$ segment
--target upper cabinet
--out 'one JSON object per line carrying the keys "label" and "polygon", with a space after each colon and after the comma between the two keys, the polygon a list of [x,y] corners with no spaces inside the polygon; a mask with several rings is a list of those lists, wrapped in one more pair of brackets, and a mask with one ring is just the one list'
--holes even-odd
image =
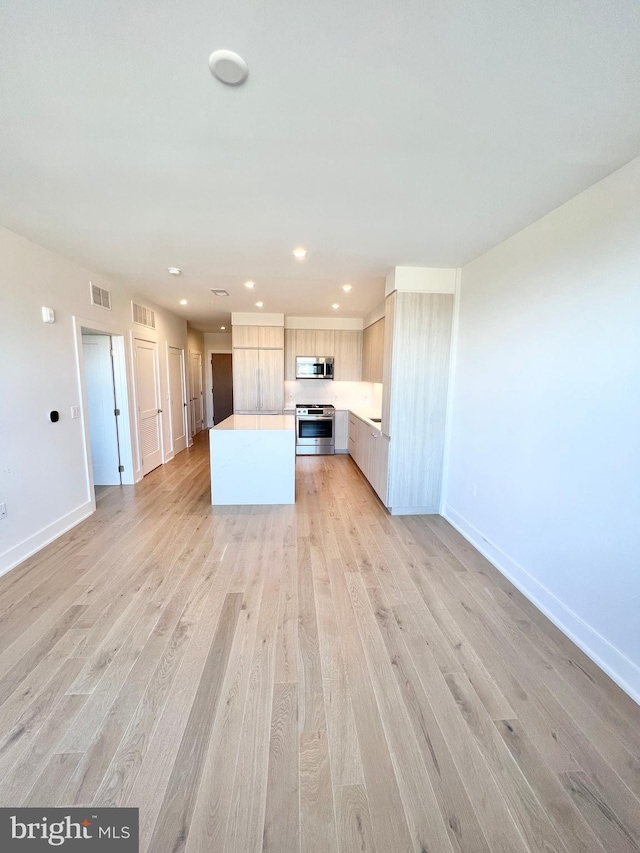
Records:
{"label": "upper cabinet", "polygon": [[316,351],[316,331],[299,329],[300,330],[295,330],[295,350],[296,356],[312,357],[321,354]]}
{"label": "upper cabinet", "polygon": [[362,381],[381,383],[383,382],[384,342],[385,334],[385,319],[382,318],[364,330],[363,337],[362,364]]}
{"label": "upper cabinet", "polygon": [[233,348],[283,349],[284,345],[284,328],[276,326],[264,326],[234,325],[232,328],[232,342]]}
{"label": "upper cabinet", "polygon": [[363,331],[337,330],[334,333],[334,381],[362,381],[362,365]]}
{"label": "upper cabinet", "polygon": [[292,382],[296,377],[296,357],[334,357],[334,379],[340,381],[361,381],[362,331],[285,329],[285,379]]}
{"label": "upper cabinet", "polygon": [[315,333],[315,351],[313,355],[324,357],[334,357],[335,338],[335,334],[334,330],[317,330]]}

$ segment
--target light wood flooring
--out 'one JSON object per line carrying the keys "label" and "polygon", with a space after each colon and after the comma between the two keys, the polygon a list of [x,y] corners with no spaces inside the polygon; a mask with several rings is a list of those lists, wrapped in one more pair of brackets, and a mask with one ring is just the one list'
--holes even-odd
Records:
{"label": "light wood flooring", "polygon": [[142,851],[202,853],[369,853],[526,853],[638,853],[640,846],[640,709],[440,517],[390,518],[348,457],[300,458],[297,463],[297,504],[293,507],[210,507],[206,440],[132,487],[101,489],[96,514],[0,580],[0,805],[139,805]]}

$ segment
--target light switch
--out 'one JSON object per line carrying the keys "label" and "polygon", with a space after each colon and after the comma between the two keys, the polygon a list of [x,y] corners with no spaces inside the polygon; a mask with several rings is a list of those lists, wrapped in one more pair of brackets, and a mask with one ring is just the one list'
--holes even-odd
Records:
{"label": "light switch", "polygon": [[42,318],[43,322],[48,323],[55,323],[55,314],[53,309],[48,307],[43,306],[41,310],[42,312]]}
{"label": "light switch", "polygon": [[80,417],[80,410],[78,406],[72,406],[71,409],[71,419],[75,419]]}

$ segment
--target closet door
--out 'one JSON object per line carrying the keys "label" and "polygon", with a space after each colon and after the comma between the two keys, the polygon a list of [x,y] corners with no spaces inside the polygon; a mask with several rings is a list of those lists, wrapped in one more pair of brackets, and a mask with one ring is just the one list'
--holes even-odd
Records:
{"label": "closet door", "polygon": [[187,427],[185,422],[186,408],[186,398],[184,368],[184,352],[181,348],[169,347],[168,355],[169,365],[169,382],[170,404],[171,423],[173,450],[175,454],[187,448]]}
{"label": "closet door", "polygon": [[157,347],[156,343],[135,338],[134,345],[137,409],[139,436],[139,446],[142,470],[145,475],[159,466],[162,462],[161,410],[159,402],[159,389]]}

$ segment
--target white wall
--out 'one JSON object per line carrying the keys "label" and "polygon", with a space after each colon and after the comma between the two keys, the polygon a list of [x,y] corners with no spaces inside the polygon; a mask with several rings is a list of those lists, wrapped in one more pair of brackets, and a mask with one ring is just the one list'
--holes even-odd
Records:
{"label": "white wall", "polygon": [[446,516],[630,693],[640,699],[640,298],[640,162],[639,158],[462,269],[462,277],[445,510]]}
{"label": "white wall", "polygon": [[232,337],[231,332],[221,332],[217,333],[204,333],[204,342],[205,350],[209,352],[232,352]]}
{"label": "white wall", "polygon": [[[128,374],[131,391],[131,334],[158,341],[162,400],[168,401],[166,344],[186,348],[186,322],[155,306],[157,330],[150,330],[131,323],[131,294],[106,279],[0,227],[0,339],[3,349],[3,365],[0,374],[0,500],[7,503],[7,518],[0,521],[0,574],[19,562],[93,511],[93,497],[86,471],[83,418],[70,419],[70,407],[81,405],[80,379],[77,367],[74,316],[82,319],[82,325],[125,335]],[[112,311],[90,305],[89,281],[112,290]],[[169,452],[169,405],[163,405],[164,451]],[[57,322],[50,325],[41,321],[41,306],[54,308]],[[56,425],[49,421],[49,411],[59,410],[61,418]],[[141,477],[137,453],[133,453],[136,467],[133,480]]]}

